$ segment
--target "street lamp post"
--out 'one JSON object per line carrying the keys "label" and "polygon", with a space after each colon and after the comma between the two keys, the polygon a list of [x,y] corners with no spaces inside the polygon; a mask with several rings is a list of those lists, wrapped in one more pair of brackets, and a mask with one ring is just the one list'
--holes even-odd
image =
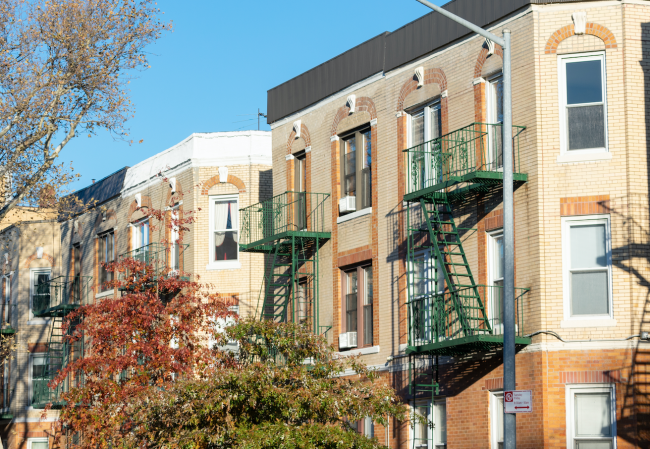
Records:
{"label": "street lamp post", "polygon": [[[514,238],[513,195],[512,100],[511,55],[511,33],[509,29],[503,29],[503,39],[448,11],[425,0],[417,1],[454,21],[468,28],[472,31],[500,45],[503,50],[503,108],[504,112],[503,129],[503,166],[504,237],[505,264],[504,283],[504,346],[503,351],[504,391],[511,391],[516,389],[515,374],[515,318],[514,295]],[[504,413],[504,449],[516,449],[516,414]]]}

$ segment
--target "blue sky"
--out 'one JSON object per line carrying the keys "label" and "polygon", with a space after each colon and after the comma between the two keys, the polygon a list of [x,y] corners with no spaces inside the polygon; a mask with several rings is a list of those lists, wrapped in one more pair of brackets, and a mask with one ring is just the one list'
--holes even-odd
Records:
{"label": "blue sky", "polygon": [[[173,21],[174,32],[166,34],[151,48],[151,69],[139,74],[139,78],[131,82],[131,97],[136,107],[136,116],[128,122],[132,139],[144,143],[130,145],[113,139],[104,132],[90,138],[78,136],[63,151],[59,160],[72,162],[76,172],[82,175],[81,179],[70,187],[75,190],[90,184],[92,179],[99,179],[127,165],[132,165],[181,141],[192,133],[257,129],[256,115],[258,107],[265,113],[267,90],[385,31],[392,31],[431,11],[414,0],[330,0],[326,2],[283,0],[274,2],[206,0],[159,0],[158,4],[165,13],[165,19]],[[270,130],[263,119],[261,129]]]}

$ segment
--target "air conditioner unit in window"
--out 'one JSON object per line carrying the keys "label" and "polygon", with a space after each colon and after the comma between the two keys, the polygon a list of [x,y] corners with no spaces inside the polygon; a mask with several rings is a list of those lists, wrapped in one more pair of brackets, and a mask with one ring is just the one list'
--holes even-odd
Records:
{"label": "air conditioner unit in window", "polygon": [[356,348],[357,346],[357,332],[346,332],[348,333],[343,333],[339,335],[339,349],[343,349]]}
{"label": "air conditioner unit in window", "polygon": [[339,212],[342,213],[355,212],[356,210],[356,197],[354,196],[348,196],[341,198],[339,201]]}

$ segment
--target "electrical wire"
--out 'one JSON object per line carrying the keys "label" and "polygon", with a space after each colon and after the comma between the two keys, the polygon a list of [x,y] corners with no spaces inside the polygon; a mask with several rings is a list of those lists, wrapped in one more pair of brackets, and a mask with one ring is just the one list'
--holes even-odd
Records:
{"label": "electrical wire", "polygon": [[[618,341],[626,341],[630,340],[634,338],[641,338],[640,334],[630,336],[625,338],[615,339],[596,339],[574,340],[564,340],[560,335],[553,331],[547,330],[542,330],[523,336],[526,338],[530,338],[539,334],[547,334],[553,336],[559,340],[565,343],[570,343],[593,342]],[[643,340],[642,338],[641,342],[648,342],[648,340]]]}

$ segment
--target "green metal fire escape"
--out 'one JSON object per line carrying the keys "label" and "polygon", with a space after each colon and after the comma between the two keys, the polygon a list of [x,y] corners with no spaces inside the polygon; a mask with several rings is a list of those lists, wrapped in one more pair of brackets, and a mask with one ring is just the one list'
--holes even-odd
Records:
{"label": "green metal fire escape", "polygon": [[40,367],[40,371],[33,381],[33,388],[32,407],[37,408],[43,408],[51,402],[53,408],[60,408],[65,404],[60,395],[79,385],[84,381],[81,375],[69,374],[62,384],[53,389],[47,386],[68,364],[83,356],[83,339],[71,343],[66,337],[74,333],[74,322],[64,335],[63,323],[67,315],[87,303],[92,287],[92,277],[84,276],[69,277],[61,276],[37,285],[34,297],[34,316],[51,319],[51,325],[47,351],[44,362]]}
{"label": "green metal fire escape", "polygon": [[[503,179],[502,124],[473,124],[404,151],[407,183],[404,198],[406,205],[408,282],[408,336],[407,353],[410,357],[410,388],[413,395],[433,398],[438,392],[438,356],[458,356],[491,351],[503,345],[502,316],[503,286],[497,284],[489,286],[477,284],[463,245],[464,229],[456,225],[455,208],[471,199],[475,194],[483,194],[488,197],[501,195]],[[514,179],[516,186],[527,182],[527,175],[520,172],[519,137],[525,127],[513,127]],[[516,289],[517,336],[516,344],[521,347],[530,343],[530,339],[523,337],[523,298],[528,289]]]}
{"label": "green metal fire escape", "polygon": [[325,333],[331,326],[321,326],[319,318],[319,249],[331,238],[331,233],[326,230],[326,204],[329,194],[288,191],[263,202],[241,209],[241,222],[240,251],[266,254],[264,280],[260,292],[257,311],[261,319],[279,322],[295,322],[305,324],[314,333]]}

